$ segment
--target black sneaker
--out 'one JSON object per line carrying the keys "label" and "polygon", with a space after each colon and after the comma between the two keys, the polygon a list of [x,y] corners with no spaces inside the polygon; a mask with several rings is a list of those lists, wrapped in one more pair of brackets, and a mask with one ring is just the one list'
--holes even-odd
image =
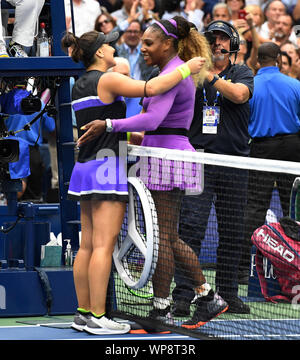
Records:
{"label": "black sneaker", "polygon": [[166,309],[162,309],[154,308],[149,312],[149,318],[155,320],[163,322],[165,324],[169,324],[173,325],[174,324],[172,315],[170,310],[170,306],[169,305]]}
{"label": "black sneaker", "polygon": [[250,314],[250,307],[243,302],[240,298],[234,295],[227,296],[223,295],[225,296],[222,295],[226,301],[228,303],[229,307],[227,311],[228,313],[243,314]]}
{"label": "black sneaker", "polygon": [[173,316],[178,317],[185,317],[190,316],[190,302],[185,301],[181,300],[176,300],[173,305],[172,307],[172,311],[171,312]]}
{"label": "black sneaker", "polygon": [[228,305],[218,293],[215,293],[211,290],[207,296],[196,299],[196,309],[191,319],[185,322],[180,326],[190,329],[194,329],[198,328],[202,326],[214,318],[224,313],[228,309]]}

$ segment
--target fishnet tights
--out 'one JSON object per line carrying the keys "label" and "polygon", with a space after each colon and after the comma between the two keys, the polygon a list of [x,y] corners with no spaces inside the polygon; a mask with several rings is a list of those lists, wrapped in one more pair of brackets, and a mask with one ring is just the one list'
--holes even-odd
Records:
{"label": "fishnet tights", "polygon": [[152,196],[155,204],[157,213],[160,239],[158,259],[155,272],[152,278],[154,292],[154,296],[163,298],[167,298],[170,293],[170,288],[175,269],[175,266],[181,269],[182,274],[192,280],[195,288],[199,287],[206,282],[205,278],[202,272],[199,261],[194,251],[185,243],[179,238],[178,231],[178,225],[182,195],[178,189],[171,191],[151,191]]}

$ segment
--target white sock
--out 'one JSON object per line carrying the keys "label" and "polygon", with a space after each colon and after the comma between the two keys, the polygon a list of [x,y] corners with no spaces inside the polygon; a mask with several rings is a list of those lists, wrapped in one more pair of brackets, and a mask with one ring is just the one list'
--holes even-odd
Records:
{"label": "white sock", "polygon": [[164,298],[154,297],[153,302],[154,309],[155,308],[163,310],[167,308],[169,305],[170,307],[170,299],[168,298]]}
{"label": "white sock", "polygon": [[195,291],[195,296],[193,300],[191,301],[193,302],[197,299],[202,297],[207,296],[211,289],[211,287],[208,283],[204,283],[206,284],[201,285],[198,289],[200,288],[201,290],[200,292],[196,291],[198,292]]}

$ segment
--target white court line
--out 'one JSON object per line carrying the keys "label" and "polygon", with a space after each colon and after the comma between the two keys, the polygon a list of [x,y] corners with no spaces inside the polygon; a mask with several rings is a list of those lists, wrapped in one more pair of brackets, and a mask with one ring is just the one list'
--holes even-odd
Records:
{"label": "white court line", "polygon": [[227,322],[244,321],[278,321],[300,321],[300,318],[278,318],[276,319],[214,319],[209,323],[214,322]]}
{"label": "white court line", "polygon": [[[4,326],[0,326],[0,329],[11,328],[16,328],[31,327],[35,327],[38,325],[16,325],[8,326],[10,325],[6,325]],[[38,326],[40,326],[39,324]]]}
{"label": "white court line", "polygon": [[223,335],[219,337],[222,338],[259,338],[266,338],[270,337],[274,338],[279,337],[298,337],[300,340],[300,334],[263,334],[256,334],[248,335],[244,334],[246,335]]}
{"label": "white court line", "polygon": [[[148,337],[144,336],[145,337],[138,336],[134,336],[134,334],[130,337],[124,335],[120,337],[104,337],[100,335],[91,335],[91,336],[80,339],[81,340],[91,340],[95,339],[100,340],[177,340],[188,339],[191,337],[182,335],[183,336],[154,336],[152,335]],[[60,338],[59,340],[75,340],[71,338],[63,339]],[[193,339],[198,340],[200,339],[197,339],[193,338]],[[101,336],[100,338],[96,336]]]}

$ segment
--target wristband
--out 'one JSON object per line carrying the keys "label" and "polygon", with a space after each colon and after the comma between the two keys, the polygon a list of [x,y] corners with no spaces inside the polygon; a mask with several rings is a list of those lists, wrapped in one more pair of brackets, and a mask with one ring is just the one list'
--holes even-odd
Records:
{"label": "wristband", "polygon": [[127,141],[129,144],[131,136],[131,132],[127,132]]}
{"label": "wristband", "polygon": [[214,76],[212,80],[212,81],[209,82],[209,85],[212,86],[216,83],[215,82],[219,80],[221,78],[216,74],[214,74]]}
{"label": "wristband", "polygon": [[178,70],[182,76],[182,78],[183,80],[188,77],[191,73],[191,71],[188,65],[186,64],[187,63],[183,64],[175,68]]}
{"label": "wristband", "polygon": [[241,35],[243,35],[249,31],[250,31],[255,27],[253,26],[250,27],[241,33]]}

